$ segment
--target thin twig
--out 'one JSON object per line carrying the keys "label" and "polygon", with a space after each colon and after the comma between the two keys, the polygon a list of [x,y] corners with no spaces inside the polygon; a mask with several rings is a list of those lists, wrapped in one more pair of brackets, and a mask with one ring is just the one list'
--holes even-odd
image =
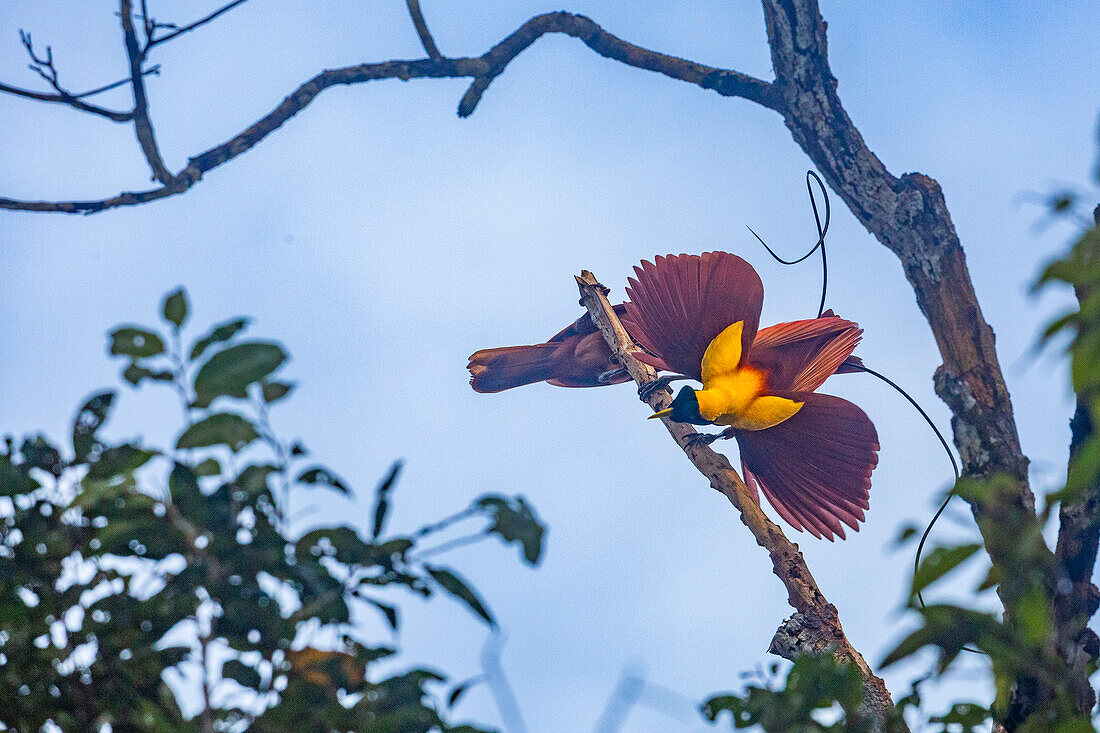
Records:
{"label": "thin twig", "polygon": [[[698,470],[710,480],[711,486],[723,494],[738,511],[742,521],[752,533],[758,544],[769,552],[775,574],[783,583],[788,593],[788,602],[798,613],[776,635],[787,633],[799,640],[798,644],[778,647],[773,643],[773,650],[801,653],[829,649],[838,659],[852,664],[859,672],[864,682],[866,711],[880,723],[893,715],[893,703],[883,681],[875,675],[860,653],[850,644],[843,631],[836,609],[823,595],[797,546],[787,538],[780,527],[767,518],[743,481],[724,456],[703,445],[690,441],[696,431],[690,425],[671,421],[665,418],[661,421]],[[607,290],[588,270],[576,278],[581,295],[581,301],[611,348],[615,358],[640,386],[656,380],[656,372],[649,366],[638,361],[633,354],[639,350],[620,322],[606,296]],[[671,402],[671,394],[667,388],[654,391],[645,401],[656,411],[666,408]],[[789,634],[792,621],[814,633]]]}
{"label": "thin twig", "polygon": [[64,104],[78,110],[102,117],[120,123],[130,122],[133,118],[133,112],[120,112],[81,101],[80,97],[84,97],[114,88],[130,81],[129,79],[77,96],[63,92],[53,94],[38,92],[0,83],[0,92],[43,102]]}
{"label": "thin twig", "polygon": [[619,733],[625,723],[630,710],[637,702],[645,689],[646,683],[643,672],[627,670],[623,671],[616,685],[608,699],[599,717],[594,729],[596,733]]}
{"label": "thin twig", "polygon": [[413,559],[417,560],[421,560],[459,547],[478,542],[488,536],[486,531],[481,531],[476,533],[459,537],[421,551],[415,554]]}
{"label": "thin twig", "polygon": [[166,35],[159,38],[150,38],[145,47],[146,53],[155,46],[168,42],[179,36],[194,30],[214,20],[223,14],[247,1],[248,0],[235,0],[231,2],[206,16],[190,24],[179,28]]}
{"label": "thin twig", "polygon": [[[97,95],[130,83],[131,79],[127,78],[84,92],[72,96],[77,99],[81,99]],[[143,70],[143,76],[158,76],[162,67],[158,64]]]}
{"label": "thin twig", "polygon": [[418,36],[426,52],[430,58],[439,60],[442,56],[427,26],[419,5],[419,0],[407,0],[408,9],[414,26]]}
{"label": "thin twig", "polygon": [[498,630],[489,636],[482,648],[481,661],[485,682],[489,688],[500,713],[503,725],[507,733],[526,733],[527,730],[514,692],[504,672],[501,660],[505,639]]}
{"label": "thin twig", "polygon": [[51,46],[47,46],[46,57],[41,57],[36,53],[30,32],[19,30],[20,40],[31,60],[29,68],[34,71],[54,89],[55,93],[42,93],[0,83],[0,92],[40,101],[65,104],[79,110],[117,122],[127,122],[133,119],[133,112],[119,112],[83,102],[79,99],[119,86],[125,81],[80,94],[73,94],[61,86],[58,72],[53,59]]}

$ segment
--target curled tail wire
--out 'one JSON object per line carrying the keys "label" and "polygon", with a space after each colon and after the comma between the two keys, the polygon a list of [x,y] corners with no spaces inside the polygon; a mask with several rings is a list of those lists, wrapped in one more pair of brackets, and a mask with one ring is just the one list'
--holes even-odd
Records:
{"label": "curled tail wire", "polygon": [[[831,221],[831,204],[827,190],[820,178],[814,171],[808,170],[806,178],[806,184],[818,234],[818,239],[812,248],[799,258],[791,260],[785,260],[776,254],[770,247],[751,227],[746,227],[776,261],[784,265],[794,265],[804,261],[820,248],[822,263],[822,289],[817,317],[821,317],[825,309],[828,280],[828,273],[825,240]],[[812,186],[811,179],[817,183],[823,195],[825,207],[825,220],[823,225]]]}
{"label": "curled tail wire", "polygon": [[[749,230],[775,260],[784,265],[794,265],[804,261],[820,248],[822,261],[822,286],[818,317],[824,313],[828,282],[828,275],[825,238],[828,231],[831,218],[831,207],[828,192],[820,178],[814,171],[808,170],[806,179],[807,187],[818,233],[818,240],[810,250],[797,259],[785,260],[777,255],[750,226]],[[955,484],[960,480],[960,470],[954,454],[945,438],[925,410],[902,388],[884,375],[861,364],[851,366],[856,370],[870,374],[892,387],[915,408],[937,437],[951,463]],[[955,494],[953,489],[945,498],[925,528],[919,541],[914,559],[914,574],[919,567],[925,545],[935,524],[944,511]],[[824,197],[825,209],[825,220],[823,225],[812,186],[811,179],[817,183]],[[921,593],[917,591],[916,595],[921,608],[925,609],[926,605]],[[982,651],[964,646],[961,650],[982,655]]]}

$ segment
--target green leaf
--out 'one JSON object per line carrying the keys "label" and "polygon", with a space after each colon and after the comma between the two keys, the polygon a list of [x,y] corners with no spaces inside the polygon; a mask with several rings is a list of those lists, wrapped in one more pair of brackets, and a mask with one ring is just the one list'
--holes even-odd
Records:
{"label": "green leaf", "polygon": [[225,395],[240,398],[246,398],[248,386],[263,379],[281,366],[288,356],[281,346],[275,343],[254,341],[240,344],[226,348],[213,356],[200,368],[195,378],[196,407],[207,407],[215,398]]}
{"label": "green leaf", "polygon": [[1015,602],[1014,614],[1020,636],[1038,648],[1048,636],[1051,624],[1051,620],[1046,597],[1041,588],[1034,586]]}
{"label": "green leaf", "polygon": [[1067,505],[1077,503],[1081,498],[1086,490],[1096,485],[1097,479],[1100,475],[1100,435],[1092,435],[1075,453],[1071,458],[1067,481],[1065,487],[1048,498],[1048,501],[1057,500]]}
{"label": "green leaf", "polygon": [[202,492],[198,484],[198,477],[195,471],[184,464],[175,463],[169,475],[169,491],[172,502],[184,515],[192,519],[202,516],[210,511],[212,504]]}
{"label": "green leaf", "polygon": [[532,508],[521,495],[509,498],[496,495],[487,495],[476,500],[475,504],[491,513],[494,521],[485,532],[498,535],[503,542],[516,542],[521,545],[525,561],[531,565],[537,565],[541,557],[546,527],[538,520]]}
{"label": "green leaf", "polygon": [[732,717],[734,723],[737,728],[747,727],[751,722],[751,718],[745,707],[745,702],[739,697],[735,695],[722,695],[713,697],[705,701],[702,707],[702,713],[711,722],[717,721],[719,715],[723,712],[728,712]]}
{"label": "green leaf", "polygon": [[365,565],[374,564],[382,554],[375,546],[362,540],[355,529],[346,526],[316,528],[304,534],[295,544],[295,550],[299,558],[318,557],[332,557],[342,563],[349,565]]}
{"label": "green leaf", "polygon": [[265,464],[254,464],[245,467],[234,482],[237,489],[244,493],[244,500],[251,505],[259,496],[270,495],[269,476],[280,471],[277,466]]}
{"label": "green leaf", "polygon": [[91,480],[101,480],[131,473],[157,455],[156,451],[141,448],[131,444],[125,444],[103,450],[96,461],[92,464],[85,478]]}
{"label": "green leaf", "polygon": [[351,495],[350,489],[344,484],[342,480],[326,468],[320,466],[316,466],[303,471],[297,478],[297,482],[313,485],[322,485],[330,487],[345,495]]}
{"label": "green leaf", "polygon": [[189,306],[186,291],[181,287],[168,295],[163,302],[162,310],[162,314],[165,320],[173,324],[177,331],[187,319],[189,312]]}
{"label": "green leaf", "polygon": [[151,379],[155,381],[170,382],[174,380],[174,376],[172,372],[165,370],[153,370],[140,365],[135,362],[131,362],[127,368],[122,373],[122,377],[133,386],[137,386],[141,382],[146,379]]}
{"label": "green leaf", "polygon": [[452,708],[467,691],[478,684],[482,683],[486,679],[484,675],[479,675],[465,680],[454,686],[447,698],[447,707]]}
{"label": "green leaf", "polygon": [[189,359],[194,360],[200,357],[208,347],[214,344],[227,341],[248,326],[250,319],[246,318],[238,318],[218,324],[210,333],[199,339],[193,344],[190,352]]}
{"label": "green leaf", "polygon": [[972,733],[976,727],[980,726],[991,717],[990,710],[976,703],[966,702],[960,702],[954,704],[948,713],[941,716],[934,716],[929,718],[929,722],[960,726],[962,731]]}
{"label": "green leaf", "polygon": [[915,573],[912,582],[912,593],[918,593],[982,549],[983,545],[979,543],[972,543],[956,546],[942,546],[934,548],[924,559]]}
{"label": "green leaf", "polygon": [[449,569],[436,566],[426,565],[427,572],[437,584],[450,594],[465,603],[471,610],[485,621],[491,628],[496,628],[497,624],[483,602],[466,581]]}
{"label": "green leaf", "polygon": [[192,469],[195,475],[199,477],[213,476],[220,475],[222,469],[219,462],[214,458],[207,458],[196,465]]}
{"label": "green leaf", "polygon": [[901,528],[892,543],[895,548],[900,547],[918,535],[919,531],[916,526],[909,524]]}
{"label": "green leaf", "polygon": [[96,438],[96,433],[108,419],[116,394],[113,390],[108,390],[96,394],[89,398],[79,410],[73,424],[72,434],[75,462],[83,462],[99,444]]}
{"label": "green leaf", "polygon": [[260,436],[252,424],[240,415],[233,413],[215,413],[192,425],[180,435],[176,445],[176,449],[189,449],[220,445],[227,445],[233,452],[237,452]]}
{"label": "green leaf", "polygon": [[393,631],[397,631],[399,623],[398,612],[395,607],[381,602],[366,596],[358,596],[379,610],[385,617],[389,626]]}
{"label": "green leaf", "polygon": [[110,354],[129,356],[133,358],[145,358],[155,356],[163,353],[165,349],[163,339],[155,332],[133,326],[124,326],[116,329],[110,333]]}
{"label": "green leaf", "polygon": [[376,489],[376,496],[373,514],[372,537],[377,538],[382,532],[390,505],[389,498],[403,464],[400,460],[392,465],[389,472]]}
{"label": "green leaf", "polygon": [[913,632],[899,643],[895,649],[889,653],[880,666],[887,667],[914,654],[926,646],[939,647],[940,657],[937,663],[937,671],[943,673],[967,645],[977,646],[995,658],[1012,653],[1029,654],[1032,650],[1020,648],[1019,639],[1011,637],[1003,625],[992,615],[948,605],[929,605],[919,611],[924,618],[924,625]]}
{"label": "green leaf", "polygon": [[56,478],[60,477],[65,467],[65,463],[59,451],[42,434],[32,438],[25,438],[21,446],[20,450],[27,468],[33,467],[46,471]]}
{"label": "green leaf", "polygon": [[223,677],[230,679],[245,687],[255,689],[261,685],[262,680],[260,675],[256,670],[240,661],[235,659],[229,659],[223,664],[222,671]]}
{"label": "green leaf", "polygon": [[289,395],[297,385],[293,382],[265,381],[261,385],[263,398],[265,403],[270,404],[282,399]]}

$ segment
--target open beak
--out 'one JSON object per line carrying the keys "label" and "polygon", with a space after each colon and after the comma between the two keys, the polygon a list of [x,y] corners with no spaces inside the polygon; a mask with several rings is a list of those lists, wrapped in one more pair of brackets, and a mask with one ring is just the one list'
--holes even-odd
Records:
{"label": "open beak", "polygon": [[672,412],[672,408],[666,408],[668,409],[661,410],[649,416],[647,419],[651,419],[662,418],[669,416]]}

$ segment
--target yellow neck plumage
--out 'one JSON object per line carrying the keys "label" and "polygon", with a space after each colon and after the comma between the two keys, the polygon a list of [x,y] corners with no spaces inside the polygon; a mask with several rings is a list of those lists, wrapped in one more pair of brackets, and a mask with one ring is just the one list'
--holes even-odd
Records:
{"label": "yellow neck plumage", "polygon": [[745,430],[762,430],[779,424],[796,414],[804,403],[765,393],[767,385],[764,374],[757,369],[741,364],[743,323],[739,321],[726,328],[709,345],[702,359],[702,375],[703,389],[696,392],[700,415],[710,422]]}

